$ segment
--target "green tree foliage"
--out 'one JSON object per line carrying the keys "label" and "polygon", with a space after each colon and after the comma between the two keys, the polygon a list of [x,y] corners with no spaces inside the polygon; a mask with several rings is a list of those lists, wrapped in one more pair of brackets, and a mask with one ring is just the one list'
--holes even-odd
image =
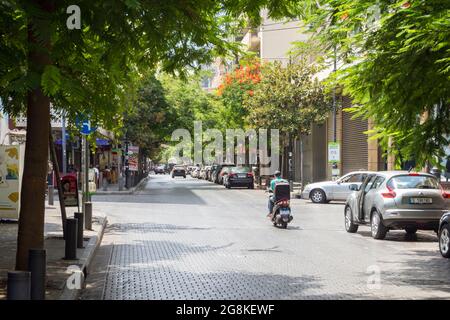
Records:
{"label": "green tree foliage", "polygon": [[140,152],[145,156],[152,157],[156,155],[162,142],[169,136],[177,119],[175,112],[167,102],[164,90],[160,82],[152,75],[145,80],[138,92],[135,104],[124,115],[123,127],[124,135],[127,140],[140,147]]}
{"label": "green tree foliage", "polygon": [[[389,0],[328,0],[314,1],[301,1],[303,17],[325,51],[336,47],[339,60],[348,64],[337,73],[336,81],[344,86],[344,92],[353,98],[355,106],[352,110],[357,115],[375,120],[375,138],[379,138],[387,147],[388,138],[393,136],[395,143],[391,152],[401,153],[404,159],[415,158],[417,165],[422,166],[428,161],[435,162],[439,156],[443,156],[443,147],[449,144],[450,128],[450,2],[446,0],[405,0],[399,1]],[[331,49],[329,58],[333,54]]]}
{"label": "green tree foliage", "polygon": [[313,77],[318,71],[317,67],[308,63],[304,58],[291,64],[284,66],[278,62],[264,64],[261,70],[261,80],[254,88],[253,95],[249,95],[246,99],[244,103],[249,112],[248,119],[252,127],[258,128],[279,129],[281,134],[294,136],[310,133],[312,123],[320,123],[324,121],[329,110],[330,104],[325,93],[323,87],[318,80]]}

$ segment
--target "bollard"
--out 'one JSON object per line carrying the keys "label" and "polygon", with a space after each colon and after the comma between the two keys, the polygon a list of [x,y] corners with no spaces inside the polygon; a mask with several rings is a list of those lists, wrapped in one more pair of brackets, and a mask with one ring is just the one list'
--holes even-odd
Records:
{"label": "bollard", "polygon": [[46,251],[43,249],[30,249],[28,263],[29,263],[28,270],[31,274],[31,300],[45,300],[45,294],[46,272]]}
{"label": "bollard", "polygon": [[88,230],[92,230],[92,202],[86,202],[85,205],[85,229]]}
{"label": "bollard", "polygon": [[74,218],[77,219],[77,248],[84,248],[84,238],[83,234],[84,228],[84,217],[83,212],[75,212],[74,214]]}
{"label": "bollard", "polygon": [[31,280],[31,273],[27,271],[9,271],[7,275],[8,276],[7,281],[7,300],[30,300],[31,296],[30,294]]}
{"label": "bollard", "polygon": [[53,185],[49,185],[48,188],[48,205],[54,205],[54,187]]}
{"label": "bollard", "polygon": [[78,223],[77,219],[71,218],[67,218],[66,221],[66,229],[65,250],[65,255],[64,259],[67,260],[77,260],[76,254],[77,240],[77,233]]}

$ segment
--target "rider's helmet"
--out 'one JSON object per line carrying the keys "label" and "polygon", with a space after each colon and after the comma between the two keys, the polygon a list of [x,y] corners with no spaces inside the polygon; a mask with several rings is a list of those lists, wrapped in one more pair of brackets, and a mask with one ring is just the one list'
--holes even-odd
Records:
{"label": "rider's helmet", "polygon": [[281,173],[278,169],[276,172],[275,170],[274,176],[278,178],[279,177],[281,176]]}

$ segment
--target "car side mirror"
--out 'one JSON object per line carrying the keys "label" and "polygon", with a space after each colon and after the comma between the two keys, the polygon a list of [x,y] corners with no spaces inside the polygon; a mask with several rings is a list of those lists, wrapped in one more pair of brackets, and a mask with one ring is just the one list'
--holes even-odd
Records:
{"label": "car side mirror", "polygon": [[350,186],[349,184],[349,189],[353,191],[359,191],[360,189],[360,187],[356,184],[351,184]]}

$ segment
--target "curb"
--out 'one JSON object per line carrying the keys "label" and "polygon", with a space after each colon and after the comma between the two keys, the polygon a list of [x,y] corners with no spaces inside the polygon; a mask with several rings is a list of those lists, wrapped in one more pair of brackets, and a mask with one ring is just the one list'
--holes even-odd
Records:
{"label": "curb", "polygon": [[63,291],[58,300],[77,300],[78,297],[85,284],[85,279],[88,274],[89,267],[102,240],[107,223],[107,217],[102,217],[101,227],[97,235],[91,237],[84,251],[83,256],[79,259],[77,264],[82,271],[84,276],[81,279],[81,289],[69,289],[67,286],[67,281],[65,282]]}

